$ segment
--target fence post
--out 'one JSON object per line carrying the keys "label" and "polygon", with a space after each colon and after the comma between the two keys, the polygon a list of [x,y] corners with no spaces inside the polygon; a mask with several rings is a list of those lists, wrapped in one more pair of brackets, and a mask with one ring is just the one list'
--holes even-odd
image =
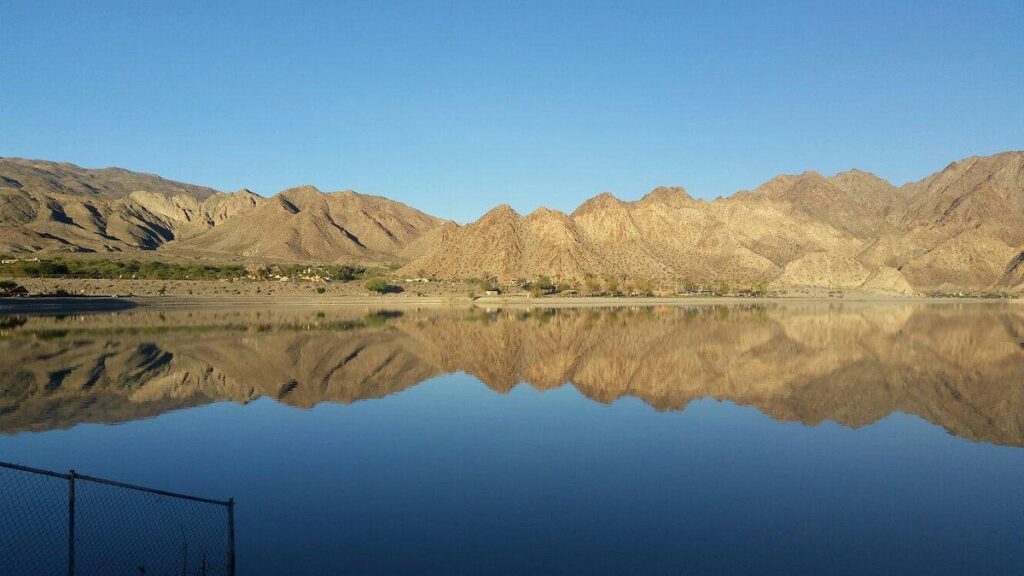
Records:
{"label": "fence post", "polygon": [[74,470],[70,470],[68,477],[68,500],[69,504],[68,515],[68,572],[69,576],[74,576],[75,572],[75,520],[76,516],[75,507],[75,482],[76,474]]}
{"label": "fence post", "polygon": [[229,554],[228,557],[228,576],[235,576],[236,561],[235,546],[234,506],[235,504],[233,497],[228,500],[228,539]]}

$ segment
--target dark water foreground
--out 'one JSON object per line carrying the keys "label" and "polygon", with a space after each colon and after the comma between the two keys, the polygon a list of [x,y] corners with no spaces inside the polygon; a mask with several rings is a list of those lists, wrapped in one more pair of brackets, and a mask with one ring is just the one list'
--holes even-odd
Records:
{"label": "dark water foreground", "polygon": [[0,460],[88,473],[192,493],[237,499],[239,574],[553,573],[650,574],[709,573],[1016,573],[1024,563],[1024,310],[1011,305],[796,304],[649,309],[493,311],[316,309],[127,311],[87,315],[0,318]]}

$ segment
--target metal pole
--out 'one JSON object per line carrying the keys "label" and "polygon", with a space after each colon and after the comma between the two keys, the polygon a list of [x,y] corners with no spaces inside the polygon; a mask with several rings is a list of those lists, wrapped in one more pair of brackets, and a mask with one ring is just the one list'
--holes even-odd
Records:
{"label": "metal pole", "polygon": [[234,506],[235,503],[233,498],[228,499],[228,539],[229,537],[228,545],[229,549],[228,562],[228,576],[235,576],[236,561],[235,546]]}
{"label": "metal pole", "polygon": [[68,478],[69,513],[68,520],[68,572],[69,576],[74,576],[75,572],[75,520],[76,516],[75,507],[75,482],[76,474],[74,470],[70,470]]}

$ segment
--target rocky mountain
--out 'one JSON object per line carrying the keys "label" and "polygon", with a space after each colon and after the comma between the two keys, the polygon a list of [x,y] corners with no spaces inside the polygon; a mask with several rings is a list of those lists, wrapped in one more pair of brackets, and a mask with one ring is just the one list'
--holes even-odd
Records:
{"label": "rocky mountain", "polygon": [[203,200],[218,193],[215,189],[168,180],[152,174],[134,172],[118,168],[88,169],[71,164],[18,158],[0,158],[0,182],[4,187],[37,194],[58,194],[86,198],[123,198],[135,191],[144,190],[168,196],[187,195]]}
{"label": "rocky mountain", "polygon": [[92,170],[66,164],[11,158],[0,159],[0,250],[11,252],[65,251],[70,252],[117,252],[155,249],[176,238],[195,234],[253,208],[264,200],[247,189],[228,195],[209,188],[167,180],[154,175],[137,173],[115,168]]}
{"label": "rocky mountain", "polygon": [[219,400],[247,402],[263,396],[303,408],[326,402],[348,403],[395,394],[445,373],[465,372],[502,394],[524,383],[543,391],[569,384],[591,400],[607,404],[623,397],[637,397],[658,410],[682,410],[695,400],[711,398],[753,407],[777,420],[816,424],[828,419],[854,428],[871,424],[896,412],[914,415],[967,439],[1014,446],[1024,446],[1024,316],[1013,306],[980,306],[967,309],[938,305],[854,303],[716,307],[708,306],[635,309],[589,309],[474,311],[453,312],[433,309],[369,313],[361,309],[159,310],[65,318],[32,317],[0,331],[0,433],[61,428],[84,422],[119,422]]}
{"label": "rocky mountain", "polygon": [[222,223],[194,236],[170,243],[167,248],[181,248],[272,259],[325,262],[387,263],[396,260],[405,247],[425,233],[439,226],[443,221],[400,203],[376,196],[363,195],[352,191],[324,193],[312,186],[303,186],[284,191],[260,204],[240,218],[227,219]]}
{"label": "rocky mountain", "polygon": [[920,181],[897,187],[867,172],[852,170],[827,177],[815,172],[779,176],[754,189],[711,201],[692,198],[683,188],[657,188],[639,200],[625,202],[606,192],[590,199],[569,214],[543,207],[523,216],[504,203],[474,222],[462,226],[430,216],[403,204],[350,191],[324,193],[311,186],[293,188],[268,199],[245,190],[230,194],[118,169],[88,170],[71,165],[19,159],[0,159],[0,252],[161,250],[167,253],[284,261],[405,264],[400,274],[455,279],[473,278],[582,280],[588,277],[704,283],[720,282],[765,283],[778,290],[821,289],[909,294],[971,290],[1024,291],[1024,151],[961,160]]}
{"label": "rocky mountain", "polygon": [[268,200],[246,189],[231,194],[116,168],[92,170],[71,165],[32,160],[0,158],[0,251],[17,253],[50,252],[128,252],[138,250],[159,250],[171,257],[185,253],[295,261],[363,263],[396,261],[405,246],[443,221],[404,205],[378,197],[361,195],[351,191],[326,194],[310,186],[288,190]]}
{"label": "rocky mountain", "polygon": [[558,279],[580,279],[587,275],[710,282],[720,280],[747,282],[770,281],[777,289],[820,288],[911,294],[921,291],[1000,289],[1021,291],[1024,255],[1024,152],[1010,152],[988,157],[964,159],[921,181],[897,187],[869,173],[853,170],[827,178],[815,172],[777,177],[755,189],[712,201],[693,199],[681,188],[657,188],[639,201],[625,202],[606,192],[585,202],[570,214],[541,208],[523,217],[504,204],[466,226],[452,227],[436,237],[406,267],[406,271],[421,270],[439,277],[492,277],[502,280],[546,275]]}

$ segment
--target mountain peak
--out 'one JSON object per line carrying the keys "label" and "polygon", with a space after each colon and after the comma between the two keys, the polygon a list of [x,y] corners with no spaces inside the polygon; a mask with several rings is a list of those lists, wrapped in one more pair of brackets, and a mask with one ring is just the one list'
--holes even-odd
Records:
{"label": "mountain peak", "polygon": [[317,201],[324,197],[324,193],[314,186],[307,184],[288,189],[280,192],[277,196],[278,200],[290,210],[292,209],[288,206],[294,207]]}
{"label": "mountain peak", "polygon": [[854,168],[843,172],[838,173],[827,179],[829,183],[850,194],[860,195],[866,193],[891,192],[895,187],[890,182],[871,173]]}
{"label": "mountain peak", "polygon": [[323,192],[313,185],[309,184],[304,184],[295,187],[289,188],[279,193],[283,195],[286,194],[304,194],[313,193],[322,194]]}
{"label": "mountain peak", "polygon": [[581,203],[573,213],[574,216],[599,210],[622,206],[624,202],[609,192],[603,192]]}
{"label": "mountain peak", "polygon": [[541,206],[529,213],[525,218],[529,220],[535,220],[554,219],[563,220],[568,218],[566,214],[560,211]]}
{"label": "mountain peak", "polygon": [[655,188],[640,200],[641,203],[650,203],[654,202],[670,204],[675,204],[692,200],[692,198],[682,186],[672,187],[659,186]]}
{"label": "mountain peak", "polygon": [[481,222],[488,222],[503,219],[517,219],[522,216],[507,203],[502,203],[493,208],[482,216],[479,220]]}
{"label": "mountain peak", "polygon": [[818,171],[806,171],[798,175],[788,174],[783,174],[776,176],[753,190],[754,195],[777,199],[793,196],[796,189],[805,189],[811,186],[827,182]]}

